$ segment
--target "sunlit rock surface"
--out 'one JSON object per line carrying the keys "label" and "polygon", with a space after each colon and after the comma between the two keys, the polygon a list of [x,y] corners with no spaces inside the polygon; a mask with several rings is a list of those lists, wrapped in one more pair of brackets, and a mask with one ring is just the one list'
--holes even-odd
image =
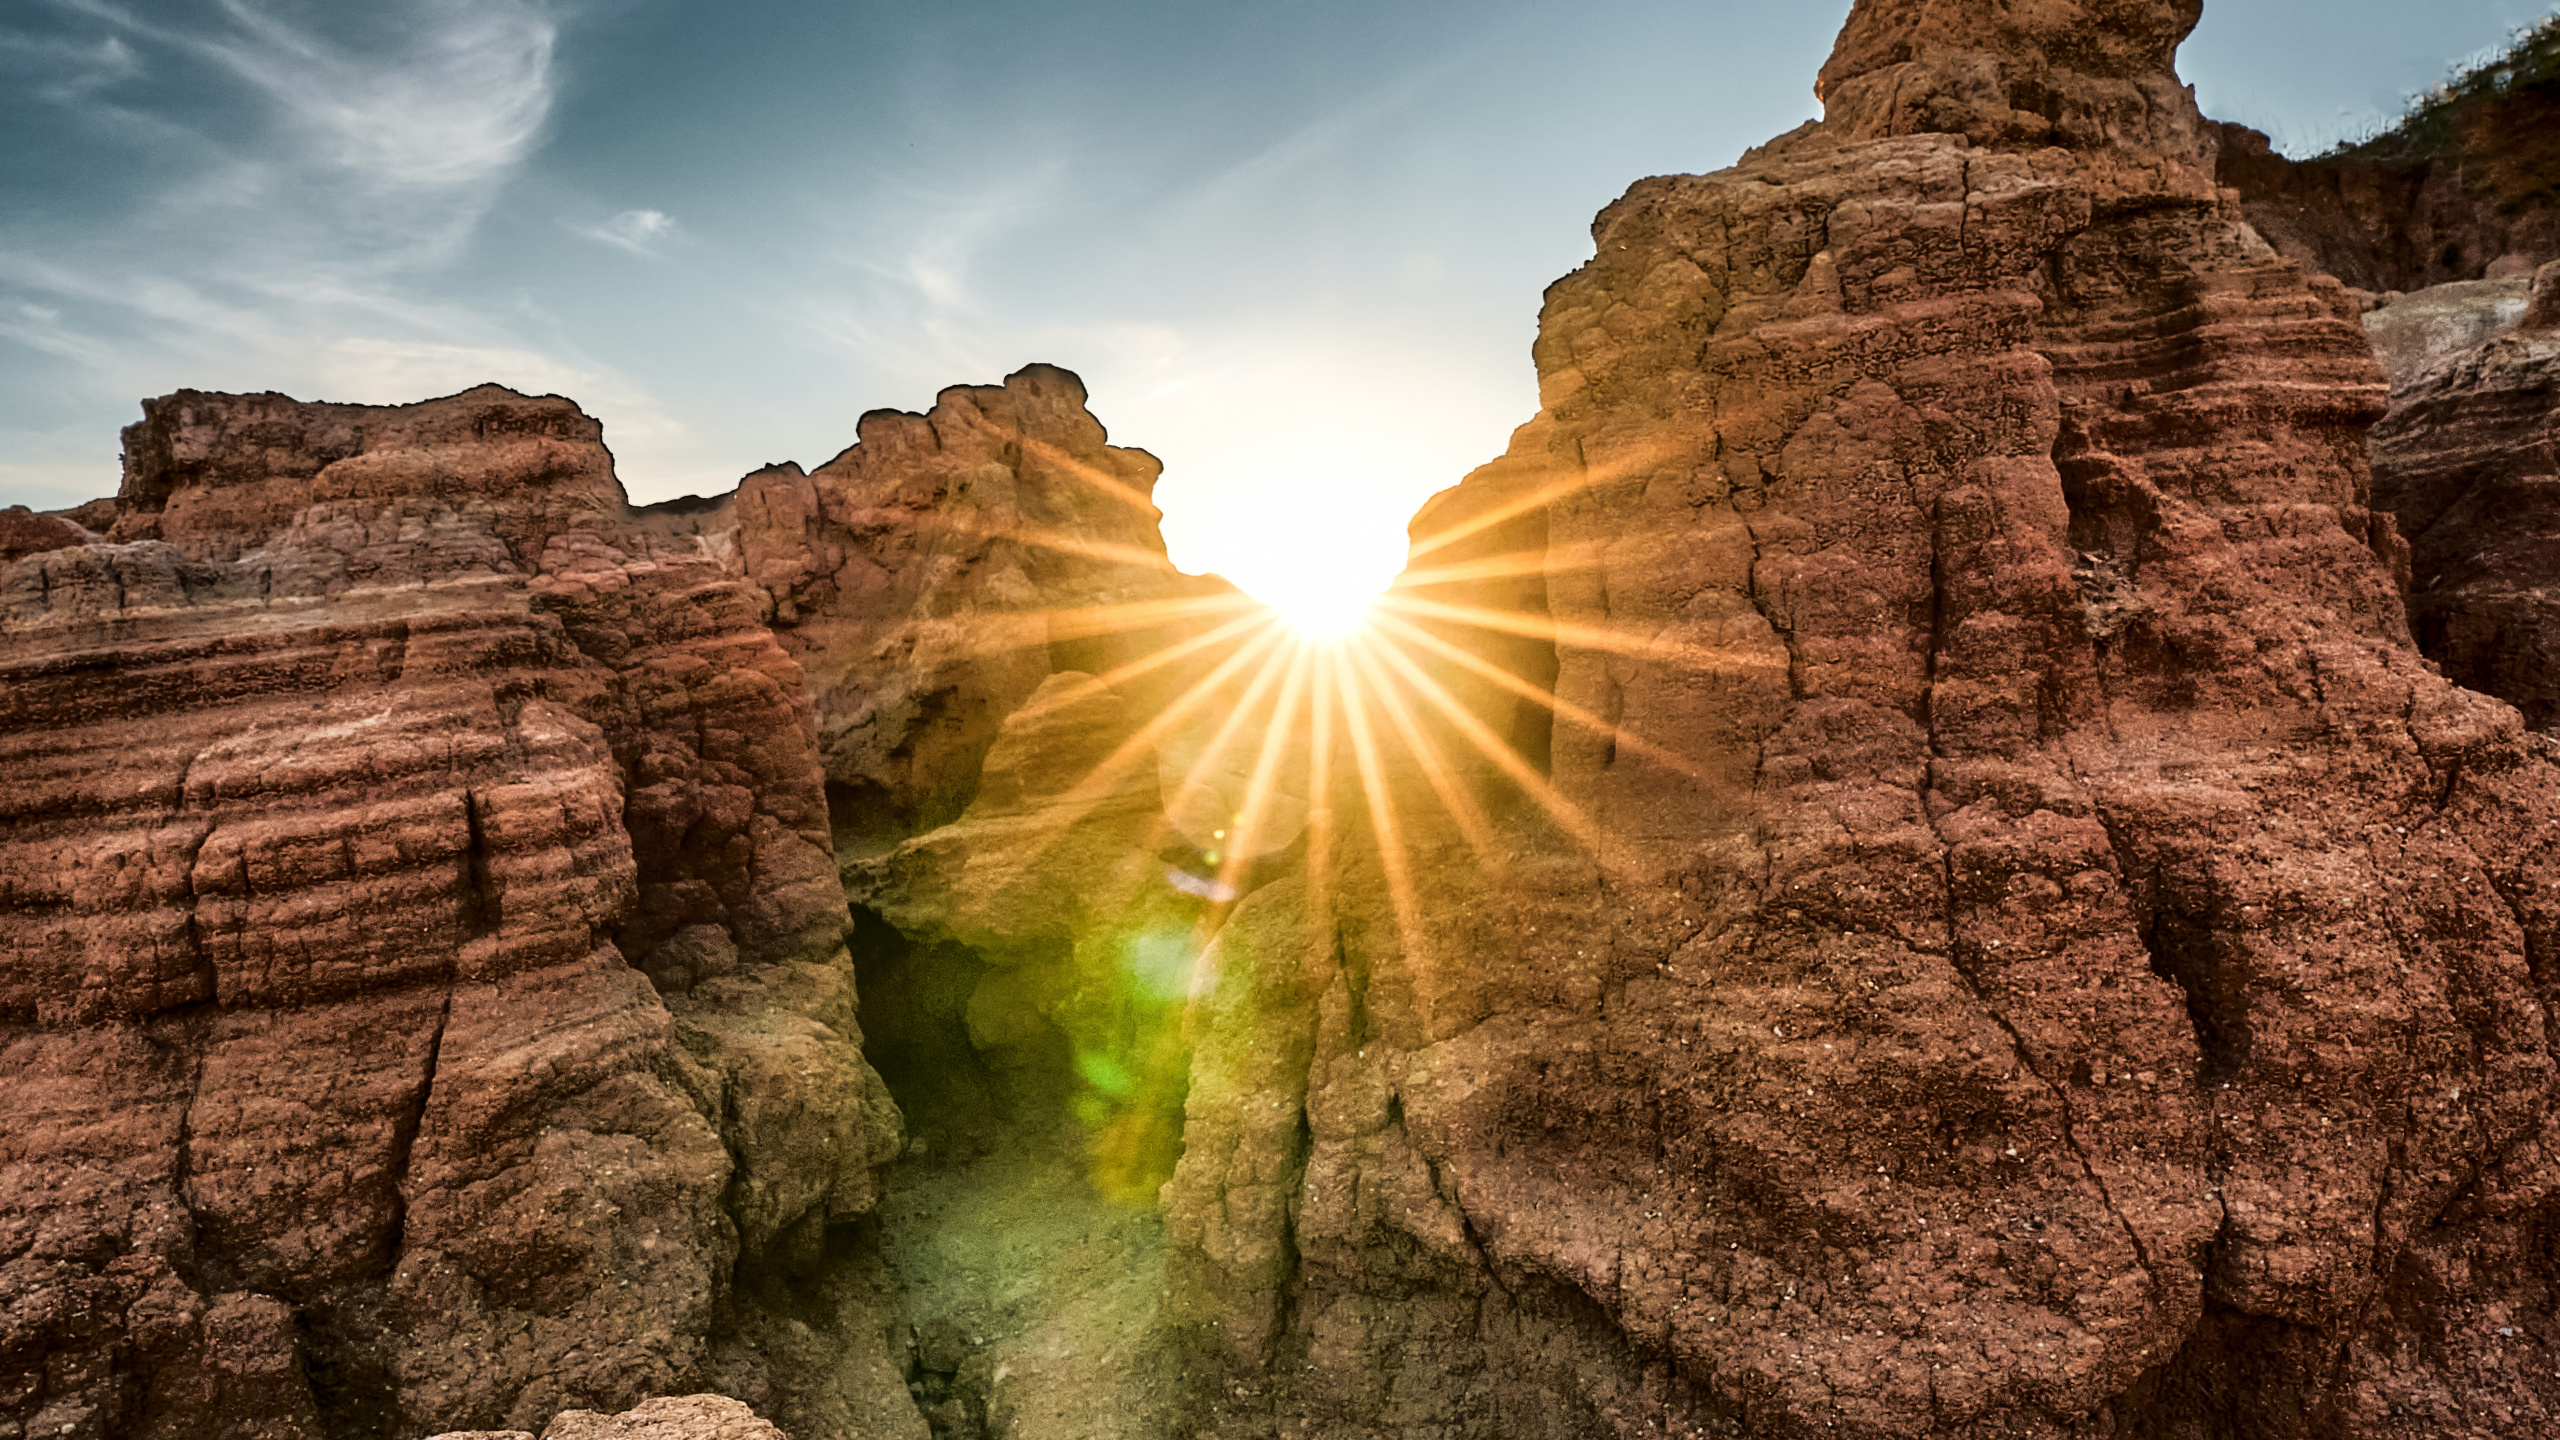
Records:
{"label": "sunlit rock surface", "polygon": [[[787,1440],[783,1432],[735,1400],[714,1394],[652,1399],[615,1416],[584,1410],[563,1412],[541,1430],[539,1440]],[[430,1440],[538,1440],[532,1431],[451,1431]]]}
{"label": "sunlit rock surface", "polygon": [[1829,117],[1715,175],[1645,180],[1598,220],[1595,261],[1549,290],[1536,354],[1546,407],[1497,461],[1416,520],[1417,566],[1486,577],[1416,585],[1406,611],[1481,649],[1457,604],[1551,616],[1554,655],[1508,662],[1555,676],[1559,717],[1532,747],[1554,790],[1468,820],[1403,764],[1369,807],[1355,786],[1334,794],[1347,829],[1400,827],[1393,844],[1347,843],[1329,901],[1266,887],[1223,930],[1171,1220],[1199,1271],[1200,1330],[1230,1367],[1220,1434],[1302,1416],[1345,1433],[2444,1436],[2546,1428],[2560,1397],[2550,1339],[2550,1055],[2535,957],[2550,953],[2560,769],[2511,708],[2440,678],[2412,647],[2395,578],[2408,552],[2370,498],[2363,439],[2385,402],[2355,296],[2274,253],[2213,179],[2214,137],[2168,69],[2194,4],[1859,4],[1822,77]]}
{"label": "sunlit rock surface", "polygon": [[1234,594],[1224,583],[1176,575],[1167,564],[1150,495],[1160,465],[1145,452],[1108,446],[1072,374],[1035,365],[1002,386],[949,389],[929,416],[877,410],[861,418],[859,443],[808,475],[789,464],[749,475],[732,502],[740,559],[747,574],[771,599],[771,621],[782,646],[809,669],[829,793],[846,843],[869,851],[956,818],[971,798],[978,770],[1001,725],[1055,669],[1102,673],[1164,646],[1194,611],[1190,598]]}
{"label": "sunlit rock surface", "polygon": [[2529,304],[2532,288],[2531,277],[2450,283],[2387,299],[2366,314],[2365,324],[2386,377],[2396,392],[2452,356],[2464,353],[2517,328]]}
{"label": "sunlit rock surface", "polygon": [[1593,261],[1549,290],[1535,353],[1543,404],[1506,453],[1425,507],[1404,584],[1346,645],[1302,644],[1228,589],[1165,564],[1145,453],[1109,446],[1074,377],[1045,365],[857,424],[860,444],[816,469],[767,468],[724,497],[629,508],[593,420],[498,388],[384,410],[187,392],[147,404],[119,499],[0,524],[0,1258],[0,1435],[790,1434],[798,1440],[1568,1436],[2515,1437],[2558,1425],[2548,968],[2560,927],[2541,583],[2552,290],[2505,336],[2419,355],[2390,412],[2363,296],[2269,247],[2170,62],[2198,9],[2172,0],[1860,0],[1821,79],[1827,115],[1715,174],[1644,180],[1598,219]]}

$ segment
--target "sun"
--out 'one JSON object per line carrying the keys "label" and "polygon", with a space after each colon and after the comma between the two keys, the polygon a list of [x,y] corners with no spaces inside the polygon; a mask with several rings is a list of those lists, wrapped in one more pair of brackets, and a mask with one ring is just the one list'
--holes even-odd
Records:
{"label": "sun", "polygon": [[1317,573],[1275,584],[1267,583],[1253,592],[1302,640],[1334,642],[1346,640],[1362,631],[1367,625],[1380,591],[1334,575]]}

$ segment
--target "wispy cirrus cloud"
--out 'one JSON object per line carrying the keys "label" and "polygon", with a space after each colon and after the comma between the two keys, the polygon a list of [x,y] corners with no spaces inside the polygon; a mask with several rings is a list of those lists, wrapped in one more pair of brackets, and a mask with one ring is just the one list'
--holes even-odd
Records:
{"label": "wispy cirrus cloud", "polygon": [[532,151],[556,93],[556,22],[525,0],[423,0],[409,7],[360,7],[371,22],[341,36],[242,0],[139,9],[109,0],[41,0],[0,25],[0,56],[50,56],[87,67],[12,118],[85,163],[70,225],[31,204],[0,225],[1,242],[91,270],[158,268],[222,277],[276,270],[399,268],[439,257],[478,221],[496,187]]}
{"label": "wispy cirrus cloud", "polygon": [[553,62],[558,26],[536,6],[506,0],[449,0],[422,7],[412,31],[386,53],[357,50],[281,20],[244,0],[221,0],[232,33],[178,39],[199,48],[262,91],[306,133],[312,154],[378,188],[446,192],[498,175],[523,160],[533,147],[557,93]]}
{"label": "wispy cirrus cloud", "polygon": [[[948,176],[879,176],[867,191],[861,220],[835,242],[830,286],[772,317],[859,363],[880,370],[975,376],[1002,373],[1023,362],[1025,318],[1003,314],[984,289],[989,251],[1047,216],[1069,191],[1069,169],[1062,159],[1034,160],[958,183]],[[1180,343],[1161,327],[1116,325],[1114,344],[1160,349]]]}
{"label": "wispy cirrus cloud", "polygon": [[55,36],[0,30],[0,74],[26,86],[30,93],[52,103],[70,103],[103,86],[138,74],[141,67],[135,54],[120,36],[110,35],[98,40],[75,41]]}
{"label": "wispy cirrus cloud", "polygon": [[655,209],[624,210],[596,226],[571,226],[576,233],[637,255],[654,256],[661,253],[660,247],[678,236],[678,226],[670,215]]}

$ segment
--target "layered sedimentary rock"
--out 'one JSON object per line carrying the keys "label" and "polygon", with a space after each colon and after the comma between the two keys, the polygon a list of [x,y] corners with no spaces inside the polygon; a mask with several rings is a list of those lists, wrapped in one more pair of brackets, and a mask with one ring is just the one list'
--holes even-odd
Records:
{"label": "layered sedimentary rock", "polygon": [[[2273,252],[2214,178],[2214,136],[2169,68],[2195,3],[1861,4],[1822,75],[1827,118],[1714,175],[1645,180],[1599,218],[1594,261],[1549,291],[1536,353],[1545,407],[1505,456],[1424,510],[1404,612],[1556,689],[1553,732],[1537,736],[1477,670],[1445,669],[1551,794],[1477,758],[1476,789],[1452,797],[1418,761],[1334,792],[1339,872],[1246,897],[1217,937],[1172,1220],[1193,1271],[1193,1326],[1228,1371],[1207,1422],[1216,1433],[1929,1435],[2406,1436],[2530,1431],[2555,1421],[2548,977],[2560,768],[2512,709],[2437,676],[2411,644],[2396,582],[2408,552],[2369,494],[2363,437],[2385,404],[2354,296]],[[1523,655],[1518,623],[1471,629],[1466,604],[1544,623],[1552,653]],[[1477,755],[1453,727],[1441,758]]]}
{"label": "layered sedimentary rock", "polygon": [[973,787],[982,706],[1017,702],[1083,634],[1034,616],[937,653],[946,620],[1170,594],[1145,495],[1154,462],[1106,447],[1072,376],[1036,367],[1002,387],[948,392],[933,416],[867,416],[863,443],[814,475],[769,471],[723,502],[630,510],[593,422],[568,403],[487,388],[396,410],[184,393],[145,405],[113,513],[9,519],[0,591],[0,752],[12,781],[0,818],[0,1419],[42,1435],[423,1434],[715,1386],[782,1417],[802,1439],[921,1431],[882,1339],[891,1322],[816,1286],[831,1239],[871,1209],[900,1121],[860,1048],[829,789],[874,783],[845,803],[876,834]]}
{"label": "layered sedimentary rock", "polygon": [[805,1440],[847,1436],[2456,1436],[2560,1426],[2550,958],[2560,940],[2560,763],[2528,675],[2454,664],[2456,639],[2534,629],[2551,440],[2542,324],[2421,372],[2364,458],[2386,394],[2354,292],[2270,247],[2170,64],[2195,0],[1860,0],[1821,79],[1827,116],[1715,174],[1645,180],[1599,218],[1594,261],[1550,290],[1535,352],[1543,407],[1509,449],[1417,517],[1414,565],[1366,640],[1314,648],[1162,560],[1149,456],[1108,446],[1073,377],[1044,367],[862,424],[844,456],[750,475],[732,497],[632,510],[585,415],[494,388],[396,410],[184,393],[146,406],[116,504],[0,519],[0,1224],[0,1420],[34,1434],[422,1435],[454,1427],[752,1423],[718,1402],[634,1402],[716,1389]]}
{"label": "layered sedimentary rock", "polygon": [[2420,365],[2394,390],[2391,413],[2372,432],[2376,504],[2393,512],[2412,546],[2410,612],[2420,645],[2459,683],[2509,700],[2537,730],[2560,724],[2560,540],[2560,404],[2560,261],[2543,268],[2510,329]]}

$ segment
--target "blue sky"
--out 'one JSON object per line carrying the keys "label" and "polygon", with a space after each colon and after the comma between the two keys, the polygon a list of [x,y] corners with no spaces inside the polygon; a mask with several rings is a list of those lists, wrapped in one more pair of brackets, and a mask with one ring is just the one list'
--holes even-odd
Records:
{"label": "blue sky", "polygon": [[[388,404],[488,381],[571,395],[600,417],[635,499],[721,490],[766,461],[822,462],[849,441],[863,409],[924,407],[942,385],[991,381],[1034,359],[1079,370],[1114,437],[1167,461],[1159,496],[1177,562],[1267,587],[1311,566],[1385,579],[1401,558],[1403,521],[1421,500],[1495,453],[1536,404],[1528,353],[1541,288],[1587,258],[1589,216],[1641,174],[1709,170],[1816,113],[1809,84],[1847,7],[1704,0],[1541,3],[1319,0],[1282,6],[1143,0],[1073,5],[631,0],[193,0],[8,0],[0,38],[0,504],[68,505],[115,488],[117,433],[142,397],[186,386]],[[2544,11],[2541,0],[2214,0],[2180,62],[2210,113],[2259,125],[2298,153],[2384,119],[2405,95]]]}

